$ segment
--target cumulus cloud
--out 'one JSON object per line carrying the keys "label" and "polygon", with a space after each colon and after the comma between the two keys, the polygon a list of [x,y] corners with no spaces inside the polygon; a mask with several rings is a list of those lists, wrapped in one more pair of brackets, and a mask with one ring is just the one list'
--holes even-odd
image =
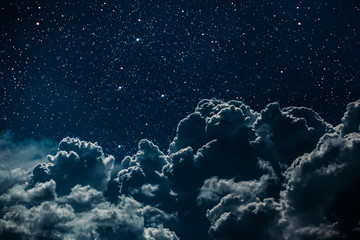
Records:
{"label": "cumulus cloud", "polygon": [[39,202],[43,201],[52,200],[56,198],[56,191],[55,193],[56,183],[52,180],[48,181],[50,182],[41,183],[37,183],[33,188],[29,189],[25,189],[23,185],[17,185],[12,188],[6,193],[0,196],[0,202],[5,203],[24,202]]}
{"label": "cumulus cloud", "polygon": [[71,193],[65,198],[68,200],[72,200],[78,203],[82,204],[91,203],[95,203],[95,204],[102,201],[103,200],[103,196],[102,192],[99,191],[90,187],[89,185],[85,186],[82,186],[78,184],[79,185],[75,185],[71,190]]}
{"label": "cumulus cloud", "polygon": [[348,103],[347,110],[342,119],[342,124],[339,126],[341,133],[343,136],[349,133],[354,132],[359,132],[360,130],[360,100],[357,101],[349,104]]}
{"label": "cumulus cloud", "polygon": [[205,180],[204,184],[201,188],[198,197],[199,202],[206,201],[217,201],[228,194],[233,194],[241,197],[244,201],[248,199],[251,200],[255,200],[259,194],[263,193],[266,189],[267,183],[270,179],[269,175],[264,175],[258,180],[253,180],[237,182],[236,179],[218,179],[217,177],[213,177]]}
{"label": "cumulus cloud", "polygon": [[[23,180],[7,186],[0,196],[0,239],[137,239],[141,240],[158,238],[163,239],[178,239],[177,235],[166,226],[167,223],[176,221],[176,214],[169,214],[153,206],[147,205],[116,191],[117,202],[111,202],[106,199],[105,194],[110,177],[114,159],[111,155],[105,154],[97,143],[92,143],[72,138],[65,138],[60,142],[56,154],[48,156],[47,162],[38,163],[32,171],[20,172],[26,175]],[[151,197],[158,191],[157,185],[143,184],[141,191]],[[151,172],[157,168],[152,164],[142,163],[146,173]],[[142,149],[148,153],[146,146],[142,145]]]}
{"label": "cumulus cloud", "polygon": [[154,202],[158,205],[169,205],[173,198],[170,187],[168,178],[165,174],[165,169],[171,168],[171,161],[170,157],[161,152],[158,147],[148,140],[144,140],[139,141],[138,152],[134,155],[125,157],[121,163],[121,168],[117,175],[117,177],[110,182],[107,194],[111,199],[115,199],[120,194],[125,194],[134,197],[141,202],[149,204]]}
{"label": "cumulus cloud", "polygon": [[159,188],[159,185],[145,184],[141,187],[141,189],[142,193],[146,196],[150,197],[154,197],[157,190],[158,192]]}
{"label": "cumulus cloud", "polygon": [[331,125],[325,122],[317,113],[310,109],[303,107],[290,107],[281,109],[278,103],[273,103],[268,105],[265,109],[261,111],[261,114],[254,124],[255,131],[258,137],[256,141],[258,145],[258,149],[262,152],[262,156],[272,162],[275,168],[280,168],[280,171],[285,169],[299,156],[314,149],[318,141],[325,133],[334,131]]}
{"label": "cumulus cloud", "polygon": [[285,173],[286,177],[286,189],[281,192],[282,202],[285,207],[283,214],[283,221],[287,223],[286,233],[293,239],[306,239],[311,238],[320,239],[325,235],[329,239],[335,239],[341,237],[360,236],[356,231],[360,218],[360,208],[358,204],[360,200],[359,188],[360,184],[360,178],[358,173],[360,172],[360,133],[352,133],[342,137],[337,134],[326,135],[321,139],[316,149],[309,154],[304,155],[297,159]]}
{"label": "cumulus cloud", "polygon": [[75,218],[75,214],[74,211],[70,205],[66,205],[60,206],[56,203],[51,201],[46,201],[29,209],[24,205],[15,205],[6,209],[6,212],[0,222],[0,236],[6,239],[30,239],[35,237],[38,238],[60,238],[61,232],[67,230],[65,224]]}
{"label": "cumulus cloud", "polygon": [[208,233],[215,239],[267,239],[279,239],[280,236],[273,238],[272,231],[272,227],[276,221],[277,209],[277,203],[271,198],[260,201],[259,200],[247,203],[243,201],[242,197],[234,195],[227,195],[226,197],[222,198],[218,205],[212,209],[207,211],[207,217],[212,223]]}
{"label": "cumulus cloud", "polygon": [[174,234],[175,233],[168,230],[170,229],[164,228],[161,225],[160,228],[146,228],[145,231],[145,236],[146,240],[179,240],[179,238]]}
{"label": "cumulus cloud", "polygon": [[[243,103],[236,101],[225,102],[218,100],[212,99],[201,101],[193,113],[179,123],[177,130],[177,134],[174,140],[170,145],[169,152],[173,161],[173,168],[169,170],[169,175],[174,179],[176,183],[182,181],[179,179],[189,179],[195,186],[200,187],[205,179],[213,176],[224,177],[234,177],[240,175],[246,178],[261,176],[262,171],[258,171],[257,164],[258,160],[254,154],[254,149],[251,143],[256,137],[255,133],[253,129],[253,124],[259,114],[252,110]],[[183,186],[178,187],[183,188]]]}
{"label": "cumulus cloud", "polygon": [[33,183],[43,182],[52,179],[57,183],[57,190],[59,194],[68,193],[72,187],[78,184],[85,185],[89,185],[94,188],[102,191],[106,189],[107,183],[110,179],[110,173],[113,167],[114,161],[114,157],[110,155],[105,155],[102,149],[98,144],[67,137],[62,140],[59,144],[57,153],[54,155],[49,155],[48,158],[49,162],[39,164],[34,168],[31,179]]}
{"label": "cumulus cloud", "polygon": [[276,240],[335,239],[360,239],[360,188],[360,129],[360,101],[349,104],[339,126],[333,127],[312,110],[304,107],[291,107],[281,108],[278,103],[270,103],[261,112],[256,112],[242,102],[207,99],[200,102],[193,113],[183,119],[178,125],[176,135],[165,154],[155,144],[146,139],[140,140],[137,153],[126,157],[114,168],[114,157],[104,152],[98,144],[67,137],[59,143],[57,151],[46,141],[15,141],[9,131],[0,136],[1,175],[0,181],[0,238],[9,239],[135,239],[139,240],[218,239],[272,239]]}
{"label": "cumulus cloud", "polygon": [[[150,206],[146,206],[129,197],[121,196],[118,204],[112,204],[101,198],[96,190],[85,187],[75,186],[71,194],[65,199],[58,199],[38,201],[37,203],[31,202],[32,208],[27,204],[21,204],[20,202],[2,209],[5,213],[0,221],[0,237],[6,239],[40,239],[44,238],[49,239],[136,239],[140,240],[153,239],[158,236],[161,239],[178,239],[175,233],[167,228],[163,228],[163,224],[170,220],[174,220],[175,216],[169,215],[160,210]],[[87,204],[92,201],[92,207],[84,209],[78,208],[74,201],[78,204]]]}

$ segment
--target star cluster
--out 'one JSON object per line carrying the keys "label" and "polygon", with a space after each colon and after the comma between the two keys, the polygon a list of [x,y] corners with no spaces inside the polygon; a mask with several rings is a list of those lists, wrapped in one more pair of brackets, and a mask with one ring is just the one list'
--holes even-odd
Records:
{"label": "star cluster", "polygon": [[163,149],[175,135],[176,123],[193,110],[199,100],[206,98],[234,99],[241,100],[259,110],[272,101],[279,101],[282,106],[299,105],[311,107],[331,123],[336,123],[348,103],[360,98],[360,3],[354,0],[306,1],[214,1],[79,1],[2,1],[0,10],[1,34],[0,50],[1,130],[10,129],[22,136],[54,138],[58,141],[67,135],[98,142],[106,151],[119,156],[132,153],[141,137],[151,139]]}

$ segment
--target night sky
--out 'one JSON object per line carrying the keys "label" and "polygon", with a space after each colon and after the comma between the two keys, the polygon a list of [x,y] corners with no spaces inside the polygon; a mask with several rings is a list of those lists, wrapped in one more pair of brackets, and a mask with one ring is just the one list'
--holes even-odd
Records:
{"label": "night sky", "polygon": [[[360,169],[360,164],[351,159],[360,159],[360,138],[357,134],[360,122],[360,49],[360,0],[296,1],[283,0],[199,1],[181,0],[93,1],[20,1],[2,0],[0,4],[0,168],[0,184],[0,238],[17,239],[111,239],[120,232],[119,239],[174,240],[178,237],[185,240],[198,239],[275,239],[321,239],[357,239],[360,226],[360,208],[337,212],[338,206],[354,204],[346,201],[354,189],[359,190],[360,179],[351,173],[351,169]],[[142,209],[144,230],[122,223],[125,227],[109,233],[108,228],[120,222],[103,225],[96,221],[92,229],[78,228],[70,230],[61,217],[62,228],[51,224],[51,230],[16,230],[16,225],[27,225],[10,218],[10,206],[24,206],[30,211],[46,204],[74,213],[74,219],[86,219],[87,214],[117,206],[116,214]],[[316,192],[317,187],[311,183],[325,181],[331,175],[344,186],[323,192],[325,197],[303,206],[298,200]],[[250,219],[250,213],[229,206],[229,196],[242,196],[248,209],[255,206],[264,213]],[[73,172],[62,173],[63,168],[81,170],[83,161],[89,174],[82,178],[71,177]],[[264,230],[251,235],[252,224],[277,229],[281,236]],[[314,170],[324,165],[333,173],[320,181]],[[317,216],[326,216],[327,222],[314,221],[306,225],[311,212]],[[161,224],[148,219],[155,211],[162,216]],[[94,198],[79,200],[76,196],[91,193]],[[150,206],[154,208],[151,214],[138,206]],[[303,177],[307,179],[308,188],[298,183]],[[74,165],[69,162],[76,155],[78,159]],[[221,207],[228,215],[218,215]],[[245,193],[238,189],[248,188],[253,190]],[[100,208],[88,205],[94,200]],[[321,199],[336,199],[331,204]],[[246,164],[237,162],[240,155]],[[343,179],[350,174],[351,183]],[[303,167],[302,162],[310,164],[309,168]],[[143,161],[149,157],[151,166]],[[65,237],[59,232],[70,232]],[[358,192],[353,201],[360,199]],[[283,206],[293,206],[293,211]],[[182,172],[188,168],[188,176]]]}
{"label": "night sky", "polygon": [[359,1],[321,1],[154,1],[2,1],[0,17],[1,25],[1,130],[10,129],[21,136],[42,138],[47,137],[58,141],[67,136],[71,136],[98,142],[111,153],[121,156],[133,152],[139,140],[143,138],[151,139],[164,150],[174,136],[177,123],[195,108],[199,100],[213,97],[226,100],[239,99],[259,111],[270,102],[279,101],[282,106],[304,106],[311,107],[332,124],[339,123],[339,115],[343,113],[347,103],[360,98],[359,66],[360,62],[360,8]]}

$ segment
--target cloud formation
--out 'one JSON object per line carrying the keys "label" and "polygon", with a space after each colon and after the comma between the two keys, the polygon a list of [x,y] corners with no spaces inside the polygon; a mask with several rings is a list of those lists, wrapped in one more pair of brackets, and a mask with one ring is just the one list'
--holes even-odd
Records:
{"label": "cloud formation", "polygon": [[360,184],[360,179],[359,175],[360,167],[360,133],[350,133],[342,137],[338,134],[327,134],[320,140],[316,149],[309,154],[304,155],[297,159],[285,173],[286,179],[286,184],[285,189],[281,193],[281,201],[285,208],[282,214],[282,220],[287,223],[286,234],[293,239],[319,239],[326,235],[326,239],[348,238],[359,236],[359,229],[360,208],[358,204],[360,200],[359,188]]}
{"label": "cloud formation", "polygon": [[[110,176],[114,159],[111,155],[104,154],[101,147],[96,144],[71,138],[65,138],[59,143],[57,154],[48,156],[48,161],[34,166],[33,171],[28,173],[26,180],[9,186],[0,197],[1,214],[0,227],[0,239],[137,239],[141,240],[150,239],[178,239],[177,235],[165,226],[166,222],[176,222],[176,214],[168,214],[158,208],[137,201],[130,196],[125,196],[120,192],[114,193],[118,196],[116,202],[110,202],[104,196]],[[157,191],[157,187],[145,184],[142,190],[151,197]]]}
{"label": "cloud formation", "polygon": [[59,194],[68,193],[72,187],[77,184],[84,185],[89,185],[95,189],[105,191],[107,183],[110,179],[110,173],[113,167],[114,161],[114,157],[110,155],[105,157],[101,147],[96,143],[87,142],[72,138],[66,137],[59,144],[57,153],[54,156],[50,155],[48,157],[49,163],[42,163],[37,165],[34,169],[31,178],[32,183],[34,184],[52,179],[57,183],[57,190]]}
{"label": "cloud formation", "polygon": [[[304,107],[293,107],[281,108],[278,103],[271,103],[262,111],[256,112],[242,102],[208,99],[200,101],[194,112],[180,121],[175,138],[165,153],[149,140],[144,139],[139,142],[137,153],[124,158],[118,166],[114,167],[115,158],[105,153],[98,144],[67,137],[60,142],[56,151],[40,142],[30,141],[26,143],[13,141],[8,132],[0,136],[0,153],[2,170],[0,180],[0,238],[9,239],[135,239],[144,240],[213,239],[272,239],[276,240],[337,239],[360,239],[360,176],[360,101],[349,104],[339,126],[333,127],[312,110]],[[47,159],[43,158],[45,150],[49,155]]]}

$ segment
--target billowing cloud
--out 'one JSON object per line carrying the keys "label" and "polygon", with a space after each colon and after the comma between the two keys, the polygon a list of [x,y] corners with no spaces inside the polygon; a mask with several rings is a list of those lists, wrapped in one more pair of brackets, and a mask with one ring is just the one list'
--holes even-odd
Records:
{"label": "billowing cloud", "polygon": [[153,227],[147,228],[145,230],[145,236],[147,240],[177,240],[179,239],[174,232],[170,231],[166,228],[164,228],[160,226],[160,228],[151,228]]}
{"label": "billowing cloud", "polygon": [[[276,221],[277,211],[277,203],[271,198],[249,202],[244,201],[241,196],[233,195],[228,195],[221,199],[221,200],[217,206],[207,211],[207,217],[212,222],[209,233],[213,238],[218,239],[272,239],[273,236],[272,231],[272,227]],[[276,239],[282,238],[280,236],[273,238]]]}
{"label": "billowing cloud", "polygon": [[101,147],[96,143],[87,142],[72,138],[66,137],[60,143],[56,155],[48,155],[49,163],[41,163],[34,168],[31,180],[34,183],[46,181],[53,179],[57,184],[57,190],[59,194],[68,193],[72,187],[78,184],[85,185],[89,185],[94,188],[100,190],[105,190],[108,182],[110,179],[110,173],[113,167],[114,157],[110,155],[105,156]]}
{"label": "billowing cloud", "polygon": [[[49,156],[47,161],[34,166],[32,172],[21,172],[27,174],[22,180],[8,186],[0,196],[1,215],[0,226],[0,239],[11,239],[137,239],[142,240],[158,238],[163,239],[178,239],[177,235],[166,226],[167,222],[176,222],[176,213],[168,214],[160,209],[137,201],[129,196],[125,196],[120,192],[113,193],[118,196],[116,202],[109,202],[104,193],[110,178],[114,158],[110,155],[106,155],[97,144],[66,137],[60,142],[57,153]],[[158,190],[158,185],[144,184],[140,191],[152,198]],[[147,169],[144,164],[145,172],[153,172]],[[149,168],[155,167],[150,163]]]}
{"label": "billowing cloud", "polygon": [[112,199],[120,194],[125,194],[134,197],[140,201],[148,204],[156,202],[157,205],[167,205],[173,197],[171,191],[168,178],[164,175],[165,169],[172,167],[170,157],[161,152],[158,147],[151,142],[144,139],[139,142],[138,149],[139,149],[137,153],[131,157],[129,156],[125,157],[121,163],[121,168],[115,179],[112,180],[109,185],[109,191],[107,191],[107,195]]}
{"label": "billowing cloud", "polygon": [[343,136],[349,133],[354,132],[359,132],[360,130],[360,100],[357,101],[349,104],[348,103],[347,110],[342,119],[342,124],[339,126],[341,133]]}
{"label": "billowing cloud", "polygon": [[89,185],[85,186],[77,185],[71,189],[71,193],[66,197],[67,200],[71,200],[81,204],[83,204],[90,203],[88,204],[102,202],[103,200],[103,196],[102,192],[99,191],[90,187]]}
{"label": "billowing cloud", "polygon": [[358,203],[360,202],[360,179],[359,175],[360,169],[360,133],[350,133],[342,137],[337,134],[325,135],[320,141],[316,149],[309,154],[306,154],[297,159],[285,173],[286,179],[286,188],[281,193],[281,202],[285,208],[282,213],[283,221],[287,223],[286,234],[293,239],[320,239],[324,236],[328,236],[327,239],[334,239],[342,237],[360,236],[358,230],[360,219],[360,208]]}
{"label": "billowing cloud", "polygon": [[176,135],[167,152],[163,152],[151,141],[144,139],[139,142],[137,153],[126,157],[114,168],[114,157],[105,153],[98,144],[67,137],[61,141],[56,152],[38,142],[31,141],[26,144],[14,141],[8,132],[2,135],[0,142],[3,171],[0,178],[0,238],[9,239],[136,239],[140,240],[217,239],[272,239],[280,240],[293,239],[297,240],[314,239],[360,239],[360,188],[360,129],[360,101],[349,104],[339,126],[333,127],[312,110],[304,107],[293,107],[281,108],[278,103],[270,103],[264,110],[257,112],[241,102],[210,99],[200,102],[193,113],[183,119],[178,125]]}
{"label": "billowing cloud", "polygon": [[314,149],[318,141],[325,133],[334,131],[331,125],[327,123],[316,113],[310,109],[302,107],[290,107],[281,109],[278,103],[271,103],[261,113],[260,117],[255,121],[254,126],[255,130],[258,137],[256,141],[258,150],[262,153],[261,156],[271,162],[274,167],[280,171],[285,169],[299,156]]}
{"label": "billowing cloud", "polygon": [[16,185],[12,188],[8,190],[8,192],[0,196],[0,202],[4,203],[25,202],[39,202],[48,200],[52,200],[56,198],[56,191],[55,193],[56,183],[52,180],[48,181],[50,182],[41,183],[37,183],[34,187],[29,189],[25,189],[23,185]]}
{"label": "billowing cloud", "polygon": [[240,198],[243,202],[247,201],[247,202],[256,200],[259,196],[265,193],[268,185],[276,183],[278,179],[275,174],[268,162],[259,161],[259,167],[269,171],[268,174],[264,174],[259,180],[255,180],[241,181],[235,178],[229,179],[220,179],[217,177],[213,177],[205,180],[203,185],[200,190],[198,197],[198,200],[201,204],[203,201],[208,202],[217,202],[223,197],[229,194],[234,195]]}

